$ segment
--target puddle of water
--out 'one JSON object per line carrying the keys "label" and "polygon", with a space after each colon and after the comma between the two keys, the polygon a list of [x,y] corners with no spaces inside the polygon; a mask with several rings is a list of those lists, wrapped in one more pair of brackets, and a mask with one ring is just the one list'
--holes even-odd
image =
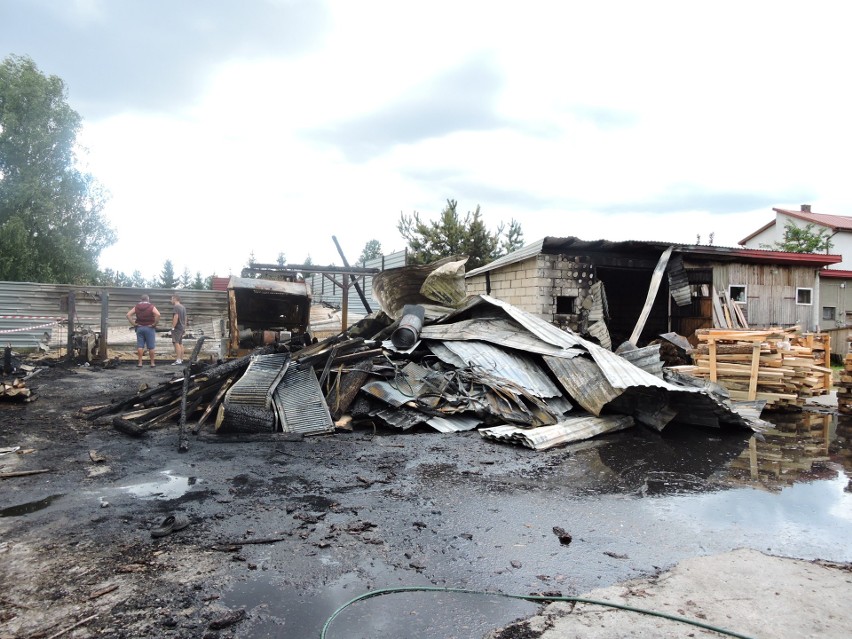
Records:
{"label": "puddle of water", "polygon": [[201,481],[194,477],[186,477],[173,475],[171,471],[167,470],[158,474],[166,478],[158,481],[138,483],[120,487],[120,490],[140,499],[155,500],[167,500],[176,499],[186,494],[192,486]]}
{"label": "puddle of water", "polygon": [[26,515],[43,509],[48,507],[56,500],[64,496],[64,494],[57,494],[46,497],[40,500],[5,508],[0,511],[0,517],[14,517]]}
{"label": "puddle of water", "polygon": [[[482,636],[490,630],[507,624],[516,619],[534,614],[539,609],[536,603],[496,596],[421,591],[415,592],[391,593],[353,603],[338,615],[328,628],[326,639],[397,639],[402,636],[411,639],[465,639]],[[375,582],[375,561],[369,579],[354,572],[348,573],[321,588],[318,592],[295,592],[291,586],[277,584],[274,577],[263,574],[235,586],[231,591],[223,594],[221,602],[231,609],[244,608],[251,616],[242,629],[255,639],[286,637],[318,637],[327,621],[339,608],[361,594],[383,588]],[[392,574],[395,570],[385,565],[379,571],[385,573],[387,588],[399,584]],[[407,586],[411,583],[411,571],[403,571]],[[424,581],[423,586],[429,588],[428,582]]]}

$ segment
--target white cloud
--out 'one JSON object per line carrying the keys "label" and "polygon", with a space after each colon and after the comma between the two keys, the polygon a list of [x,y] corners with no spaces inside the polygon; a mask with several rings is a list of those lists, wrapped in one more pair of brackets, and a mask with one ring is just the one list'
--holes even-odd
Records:
{"label": "white cloud", "polygon": [[[103,253],[102,265],[153,275],[167,258],[201,273],[238,271],[253,250],[257,260],[271,261],[283,250],[290,261],[341,262],[330,236],[336,235],[352,261],[369,239],[379,239],[387,251],[404,248],[396,228],[400,212],[436,215],[449,197],[458,200],[462,212],[480,205],[490,227],[517,218],[528,241],[547,235],[691,242],[714,233],[716,244],[731,245],[772,218],[771,207],[810,203],[821,213],[852,214],[846,181],[852,102],[842,84],[851,47],[844,33],[845,4],[721,3],[706,6],[677,2],[554,3],[532,2],[510,7],[481,2],[327,2],[327,22],[300,51],[233,56],[196,71],[207,80],[205,92],[166,111],[123,113],[86,123],[84,141],[91,150],[91,170],[115,195],[106,212],[118,229],[121,243]],[[246,10],[263,11],[259,1]]]}

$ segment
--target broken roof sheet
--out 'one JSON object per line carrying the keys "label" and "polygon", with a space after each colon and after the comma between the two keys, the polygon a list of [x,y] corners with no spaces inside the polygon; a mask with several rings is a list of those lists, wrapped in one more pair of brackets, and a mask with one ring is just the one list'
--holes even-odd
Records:
{"label": "broken roof sheet", "polygon": [[579,348],[567,348],[544,341],[531,333],[519,324],[504,317],[467,319],[445,324],[435,324],[422,327],[420,335],[421,339],[445,341],[462,341],[477,340],[498,345],[502,348],[511,348],[519,351],[559,357],[574,357],[585,352]]}
{"label": "broken roof sheet", "polygon": [[[466,366],[473,365],[481,368],[496,376],[513,382],[537,396],[545,398],[559,396],[561,392],[537,363],[527,356],[502,349],[487,343],[476,341],[448,341],[429,345],[431,350],[440,358],[456,366],[459,360]],[[445,350],[449,351],[456,357],[446,357]]]}
{"label": "broken roof sheet", "polygon": [[610,415],[602,417],[586,415],[566,419],[554,425],[544,426],[533,428],[520,428],[510,425],[504,425],[480,429],[480,433],[484,438],[511,443],[519,443],[535,450],[544,450],[560,445],[583,440],[605,433],[614,432],[632,427],[635,423],[632,417],[624,415]]}

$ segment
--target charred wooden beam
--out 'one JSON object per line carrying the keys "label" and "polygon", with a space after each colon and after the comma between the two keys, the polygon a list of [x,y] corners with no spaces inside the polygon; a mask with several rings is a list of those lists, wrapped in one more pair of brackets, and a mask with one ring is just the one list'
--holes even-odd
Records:
{"label": "charred wooden beam", "polygon": [[367,380],[369,373],[372,368],[372,363],[369,357],[358,362],[347,371],[338,373],[335,384],[327,396],[326,401],[333,421],[339,420],[348,410],[361,388]]}

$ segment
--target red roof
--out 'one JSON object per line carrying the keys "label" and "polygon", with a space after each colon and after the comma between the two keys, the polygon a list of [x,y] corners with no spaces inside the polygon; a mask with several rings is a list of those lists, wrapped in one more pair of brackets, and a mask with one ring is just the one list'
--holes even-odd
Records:
{"label": "red roof", "polygon": [[798,210],[789,210],[777,208],[773,208],[774,211],[811,223],[829,227],[835,232],[841,230],[852,231],[852,217],[822,214]]}
{"label": "red roof", "polygon": [[[792,210],[777,208],[772,208],[775,212],[799,219],[806,222],[830,228],[832,232],[845,231],[852,231],[852,217],[815,213],[805,210]],[[776,224],[776,219],[768,223],[747,236],[737,243],[743,245],[753,238]]]}
{"label": "red roof", "polygon": [[819,272],[820,278],[848,279],[852,279],[852,271],[848,270],[834,269],[824,269]]}

